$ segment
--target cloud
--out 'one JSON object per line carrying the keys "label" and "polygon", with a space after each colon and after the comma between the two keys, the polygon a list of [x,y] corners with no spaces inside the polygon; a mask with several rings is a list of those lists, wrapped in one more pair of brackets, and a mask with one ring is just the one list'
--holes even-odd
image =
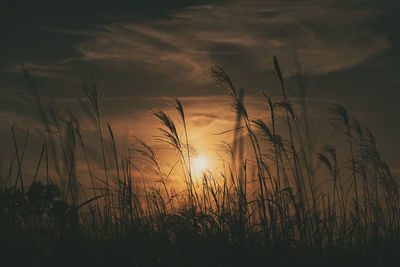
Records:
{"label": "cloud", "polygon": [[44,64],[40,64],[33,62],[25,62],[25,63],[17,65],[15,65],[9,68],[2,71],[1,72],[21,73],[25,70],[32,74],[32,75],[47,78],[58,78],[66,76],[63,73],[70,70],[70,68],[64,65],[60,65],[64,63],[65,62],[62,62],[58,64],[48,65]]}
{"label": "cloud", "polygon": [[[304,69],[312,74],[323,74],[348,68],[361,63],[389,48],[389,44],[384,34],[377,32],[366,26],[368,22],[373,21],[375,13],[369,9],[352,8],[351,4],[347,5],[335,5],[344,2],[340,1],[267,1],[251,0],[249,1],[234,1],[221,4],[202,5],[184,8],[172,14],[167,18],[136,23],[126,21],[101,26],[97,30],[82,32],[87,38],[75,47],[81,53],[83,61],[104,61],[125,67],[122,63],[139,65],[152,71],[166,73],[172,78],[183,80],[202,77],[210,64],[231,64],[249,71],[270,69],[271,54],[277,54],[282,62],[292,62],[295,50]],[[288,69],[289,73],[295,69]]]}

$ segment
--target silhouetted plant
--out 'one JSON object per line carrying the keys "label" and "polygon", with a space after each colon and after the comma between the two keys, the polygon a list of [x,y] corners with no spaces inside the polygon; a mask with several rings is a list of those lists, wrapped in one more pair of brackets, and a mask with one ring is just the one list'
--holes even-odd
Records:
{"label": "silhouetted plant", "polygon": [[[118,137],[114,133],[110,123],[106,123],[108,135],[104,134],[104,125],[101,107],[103,89],[92,73],[82,77],[82,87],[86,97],[83,107],[96,126],[100,154],[103,172],[99,174],[83,129],[79,117],[62,113],[55,100],[42,100],[35,90],[35,101],[47,131],[31,185],[24,184],[23,161],[29,135],[27,130],[22,147],[15,133],[15,128],[11,127],[14,149],[7,181],[0,186],[0,251],[14,252],[16,247],[35,265],[47,260],[46,265],[53,264],[61,257],[67,266],[74,257],[74,264],[93,265],[172,266],[230,266],[257,265],[261,262],[275,266],[286,265],[303,265],[370,264],[374,266],[385,262],[385,258],[376,260],[376,255],[389,255],[388,259],[396,257],[399,251],[400,204],[399,183],[379,153],[374,135],[339,104],[330,106],[331,123],[344,134],[347,153],[342,153],[343,148],[326,145],[315,152],[308,128],[310,122],[306,117],[304,82],[298,75],[303,110],[298,111],[288,93],[287,86],[278,59],[273,57],[273,72],[281,94],[274,96],[263,90],[260,95],[265,99],[268,121],[252,118],[244,103],[244,90],[236,87],[227,73],[218,66],[210,67],[210,74],[229,94],[236,117],[233,143],[225,142],[219,145],[220,159],[223,166],[217,173],[205,171],[200,178],[192,175],[192,160],[196,152],[189,139],[187,119],[183,103],[174,97],[169,102],[178,114],[178,121],[160,109],[154,109],[153,113],[161,125],[156,141],[166,144],[175,152],[171,167],[165,171],[155,149],[138,138],[125,150],[117,146]],[[85,163],[90,187],[85,189],[86,201],[79,198],[83,178],[76,169],[76,162]],[[170,179],[173,174],[177,174],[185,189],[180,192]],[[244,137],[248,138],[250,157],[244,153]],[[46,185],[40,175],[41,165],[46,167]],[[53,185],[50,172],[60,178]],[[142,180],[146,175],[156,182],[150,183]],[[319,171],[314,161],[322,163]],[[106,149],[111,144],[111,152]]]}

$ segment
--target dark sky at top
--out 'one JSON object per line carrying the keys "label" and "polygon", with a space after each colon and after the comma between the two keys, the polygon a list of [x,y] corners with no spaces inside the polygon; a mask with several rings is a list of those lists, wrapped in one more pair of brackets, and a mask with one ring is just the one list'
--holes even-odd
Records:
{"label": "dark sky at top", "polygon": [[34,77],[42,94],[52,96],[62,102],[81,96],[79,76],[86,71],[94,70],[100,78],[104,79],[110,114],[116,117],[149,108],[155,104],[158,97],[176,96],[181,97],[207,96],[211,98],[222,94],[207,77],[207,67],[217,63],[230,73],[237,85],[245,88],[250,98],[260,89],[270,89],[274,87],[271,71],[272,54],[278,55],[289,83],[295,70],[293,62],[296,55],[308,76],[307,83],[310,89],[310,95],[321,102],[336,102],[344,105],[374,131],[385,154],[393,164],[399,165],[400,148],[399,135],[400,108],[398,103],[400,98],[400,71],[399,1],[391,0],[263,1],[105,1],[32,1],[2,0],[0,11],[0,59],[0,131],[4,137],[8,127],[14,122],[26,123],[29,116],[20,96],[25,93],[24,83],[21,72],[22,66]]}

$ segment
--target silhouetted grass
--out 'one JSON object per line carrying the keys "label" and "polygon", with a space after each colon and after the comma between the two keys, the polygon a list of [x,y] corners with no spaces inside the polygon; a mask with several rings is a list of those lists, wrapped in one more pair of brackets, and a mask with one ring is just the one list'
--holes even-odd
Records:
{"label": "silhouetted grass", "polygon": [[[288,95],[278,61],[274,56],[273,70],[282,95],[273,97],[266,91],[260,93],[265,99],[268,121],[250,118],[243,101],[243,91],[237,89],[225,71],[218,66],[210,67],[210,74],[228,93],[237,116],[232,146],[227,142],[219,146],[225,155],[222,173],[204,172],[199,180],[193,177],[191,160],[197,153],[190,143],[183,104],[174,97],[169,103],[176,109],[179,118],[178,123],[159,108],[153,111],[161,126],[157,140],[169,146],[176,160],[171,170],[164,172],[154,150],[138,138],[126,151],[117,151],[116,140],[111,125],[103,122],[101,104],[101,84],[90,74],[82,77],[82,85],[86,98],[82,102],[97,130],[99,155],[103,171],[102,177],[96,177],[81,123],[73,114],[61,115],[54,100],[44,100],[31,88],[47,134],[40,153],[32,184],[26,187],[22,174],[24,153],[29,135],[28,131],[22,146],[15,134],[15,127],[11,127],[14,150],[7,177],[1,177],[0,200],[0,261],[21,266],[277,266],[386,266],[395,264],[400,251],[399,228],[399,184],[379,154],[373,134],[350,115],[344,107],[337,105],[329,106],[330,122],[343,133],[343,144],[339,149],[327,144],[318,151],[311,151],[309,133],[304,131],[308,121],[297,115]],[[76,170],[76,162],[79,158],[86,165],[91,186],[84,197]],[[180,169],[183,191],[168,180],[174,168]],[[158,182],[149,183],[142,180],[137,170],[144,171]],[[244,138],[248,138],[249,148],[253,154],[245,158]],[[250,173],[248,169],[249,162],[254,162],[257,171]],[[39,168],[46,168],[46,177],[38,177]],[[307,114],[303,98],[300,114]],[[105,141],[110,140],[112,151],[106,149]],[[343,157],[338,159],[337,150],[344,150]],[[322,164],[324,171],[318,171],[316,167]]]}

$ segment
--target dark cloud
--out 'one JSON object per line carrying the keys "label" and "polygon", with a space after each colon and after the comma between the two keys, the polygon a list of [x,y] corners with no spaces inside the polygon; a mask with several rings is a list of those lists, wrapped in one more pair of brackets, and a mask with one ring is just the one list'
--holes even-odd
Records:
{"label": "dark cloud", "polygon": [[[75,47],[82,55],[82,60],[88,61],[101,60],[105,61],[130,62],[134,64],[141,64],[155,72],[168,72],[175,78],[199,81],[199,77],[210,64],[215,63],[223,64],[235,56],[246,58],[250,58],[253,66],[245,66],[264,70],[269,68],[269,60],[272,53],[278,54],[283,61],[290,61],[295,50],[306,71],[314,73],[327,73],[351,67],[379,54],[391,47],[385,35],[363,26],[377,16],[372,9],[364,9],[358,10],[334,7],[333,3],[302,1],[288,4],[280,1],[253,1],[237,1],[221,4],[214,4],[183,8],[171,14],[170,18],[147,21],[138,23],[125,22],[106,25],[94,31],[83,32],[88,38]],[[260,59],[261,54],[266,60]]]}

